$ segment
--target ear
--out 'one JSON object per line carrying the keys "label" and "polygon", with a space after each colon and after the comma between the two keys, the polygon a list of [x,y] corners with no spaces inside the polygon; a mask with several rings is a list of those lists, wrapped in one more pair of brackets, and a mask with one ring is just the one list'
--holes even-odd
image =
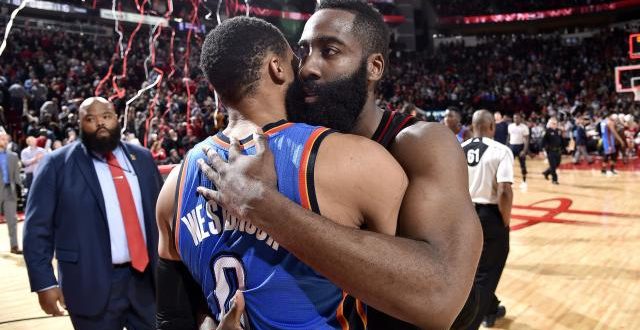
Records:
{"label": "ear", "polygon": [[268,71],[270,76],[274,83],[280,85],[286,83],[286,73],[284,65],[285,63],[282,58],[275,55],[269,58],[268,67]]}
{"label": "ear", "polygon": [[374,53],[369,56],[367,60],[367,76],[368,80],[376,82],[382,79],[384,73],[385,65],[384,57],[379,53]]}

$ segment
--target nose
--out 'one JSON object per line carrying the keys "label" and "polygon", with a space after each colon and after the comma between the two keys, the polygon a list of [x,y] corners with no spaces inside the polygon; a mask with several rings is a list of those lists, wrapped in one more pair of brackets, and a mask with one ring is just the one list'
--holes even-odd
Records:
{"label": "nose", "polygon": [[299,77],[304,81],[314,80],[318,80],[321,78],[321,74],[319,62],[313,54],[308,54],[307,56],[303,56],[300,61]]}

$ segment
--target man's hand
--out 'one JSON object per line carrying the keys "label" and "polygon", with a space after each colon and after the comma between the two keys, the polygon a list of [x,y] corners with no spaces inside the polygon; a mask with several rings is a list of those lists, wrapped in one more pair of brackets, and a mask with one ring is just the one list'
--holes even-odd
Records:
{"label": "man's hand", "polygon": [[207,147],[203,151],[207,154],[208,163],[203,160],[199,160],[198,164],[203,173],[213,182],[217,190],[208,189],[203,187],[198,187],[198,193],[202,194],[207,200],[212,200],[235,216],[245,219],[255,200],[259,199],[265,190],[271,188],[278,188],[273,155],[269,149],[266,135],[255,133],[254,138],[256,145],[256,154],[252,156],[244,156],[237,140],[231,139],[228,162],[225,162],[215,150]]}
{"label": "man's hand", "polygon": [[55,316],[60,316],[64,315],[64,311],[60,309],[58,305],[58,300],[63,309],[66,309],[66,307],[61,289],[58,287],[54,287],[37,293],[40,305],[43,311],[48,314]]}
{"label": "man's hand", "polygon": [[237,291],[233,298],[233,302],[229,311],[222,317],[221,321],[216,330],[242,330],[241,319],[244,312],[245,306],[243,295],[240,291]]}

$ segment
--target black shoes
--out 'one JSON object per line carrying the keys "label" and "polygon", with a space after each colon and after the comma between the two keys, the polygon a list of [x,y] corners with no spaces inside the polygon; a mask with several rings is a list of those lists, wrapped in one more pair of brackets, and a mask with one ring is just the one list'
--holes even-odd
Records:
{"label": "black shoes", "polygon": [[485,327],[489,328],[494,326],[497,319],[503,318],[506,314],[506,308],[500,304],[497,308],[497,309],[495,314],[490,314],[486,315],[483,319],[482,325]]}
{"label": "black shoes", "polygon": [[21,255],[23,254],[22,250],[21,250],[17,247],[12,247],[10,251],[10,253],[14,254]]}
{"label": "black shoes", "polygon": [[544,175],[545,180],[549,181],[547,180],[549,180],[549,176],[550,174],[546,172],[541,173]]}
{"label": "black shoes", "polygon": [[552,181],[552,184],[557,185],[559,185],[559,182],[557,181]]}

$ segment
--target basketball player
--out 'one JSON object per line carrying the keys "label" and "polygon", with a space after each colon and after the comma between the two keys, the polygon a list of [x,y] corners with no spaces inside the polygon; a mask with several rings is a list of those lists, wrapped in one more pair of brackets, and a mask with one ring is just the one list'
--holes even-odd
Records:
{"label": "basketball player", "polygon": [[[403,201],[398,222],[397,238],[340,226],[291,202],[278,191],[270,179],[275,175],[272,157],[267,149],[257,157],[238,157],[228,163],[216,162],[212,166],[226,175],[215,178],[217,191],[206,194],[227,208],[245,211],[245,220],[264,230],[303,261],[372,307],[422,328],[449,328],[466,301],[476,270],[482,243],[481,229],[468,192],[466,168],[461,148],[446,126],[435,123],[417,122],[415,118],[395,112],[383,111],[375,106],[375,86],[382,77],[387,63],[389,33],[381,15],[364,2],[356,0],[322,1],[306,24],[300,42],[303,55],[299,74],[304,83],[303,109],[290,107],[289,117],[294,121],[315,123],[371,138],[386,147],[402,166],[409,177],[409,185]],[[396,329],[411,328],[408,324],[368,308],[368,328],[373,329]],[[354,302],[348,297],[345,304]]]}
{"label": "basketball player", "polygon": [[526,158],[529,148],[529,129],[523,121],[522,115],[519,113],[515,113],[513,119],[515,121],[508,126],[509,142],[510,149],[512,150],[514,157],[518,158],[522,176],[522,182],[521,187],[526,189],[526,177],[527,173],[526,162]]}
{"label": "basketball player", "polygon": [[[617,161],[618,150],[616,148],[616,141],[620,145],[624,145],[624,142],[618,133],[616,128],[615,115],[614,113],[605,114],[605,115],[602,121],[598,125],[599,131],[601,138],[601,153],[603,157],[601,172],[608,176],[618,175],[614,168]],[[609,170],[607,170],[607,166],[609,166]]]}
{"label": "basketball player", "polygon": [[479,311],[473,323],[468,329],[477,329],[483,320],[486,327],[493,327],[496,318],[503,317],[506,312],[505,306],[500,306],[495,291],[505,265],[509,250],[509,227],[513,196],[511,186],[513,182],[513,154],[507,147],[493,140],[496,125],[490,112],[486,110],[479,110],[474,113],[472,121],[474,137],[461,145],[467,156],[467,162],[469,174],[469,190],[483,228],[484,240],[480,261],[475,279],[476,288],[479,298]]}
{"label": "basketball player", "polygon": [[[380,233],[376,240],[395,234],[398,212],[408,180],[399,164],[378,144],[359,136],[334,133],[326,128],[286,122],[285,98],[294,83],[297,61],[285,38],[275,26],[257,18],[237,17],[225,21],[207,35],[202,49],[201,68],[229,111],[229,125],[224,131],[202,142],[188,153],[182,166],[172,171],[160,195],[157,210],[160,232],[159,252],[162,259],[158,287],[158,324],[161,329],[193,328],[194,319],[180,307],[190,302],[173,297],[180,282],[179,270],[186,268],[204,294],[209,310],[218,322],[229,311],[236,291],[242,290],[245,307],[244,324],[250,329],[333,329],[349,325],[346,316],[353,314],[344,303],[345,293],[334,284],[300,261],[264,229],[246,220],[251,214],[249,210],[228,208],[207,200],[195,191],[199,187],[213,189],[214,185],[197,166],[206,157],[203,148],[207,148],[217,161],[233,161],[243,154],[261,153],[270,148],[277,170],[270,183],[292,203],[333,220],[332,226],[355,230],[361,227]],[[358,324],[367,324],[361,302],[350,306],[354,313],[363,315]],[[287,214],[271,214],[272,221],[288,221]],[[218,179],[226,176],[224,171],[206,173],[210,177]],[[364,281],[366,272],[351,275]],[[320,248],[316,242],[306,241],[314,250]],[[260,194],[262,188],[254,185],[253,194]],[[265,135],[251,135],[261,127]],[[244,169],[240,161],[233,166]],[[241,199],[254,197],[245,194]]]}
{"label": "basketball player", "polygon": [[467,140],[471,137],[471,132],[463,125],[461,125],[461,114],[457,107],[449,107],[445,112],[444,120],[444,124],[456,135],[457,140],[461,143]]}

